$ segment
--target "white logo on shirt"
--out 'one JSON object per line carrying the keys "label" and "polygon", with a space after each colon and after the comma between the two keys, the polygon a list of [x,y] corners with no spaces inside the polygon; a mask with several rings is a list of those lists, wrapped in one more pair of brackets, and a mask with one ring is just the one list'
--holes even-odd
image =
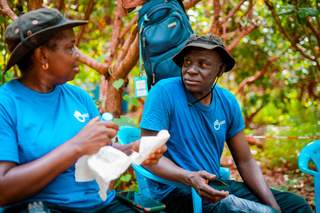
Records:
{"label": "white logo on shirt", "polygon": [[225,120],[224,120],[220,122],[217,120],[214,122],[214,127],[217,131],[218,130],[220,129],[220,125],[225,124]]}
{"label": "white logo on shirt", "polygon": [[77,119],[78,120],[81,122],[85,122],[85,118],[90,116],[88,114],[88,113],[82,115],[79,111],[76,110],[74,113],[74,115]]}

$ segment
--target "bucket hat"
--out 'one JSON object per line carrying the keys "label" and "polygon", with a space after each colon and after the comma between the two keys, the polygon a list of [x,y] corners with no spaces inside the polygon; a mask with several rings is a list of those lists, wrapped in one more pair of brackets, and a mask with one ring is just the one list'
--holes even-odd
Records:
{"label": "bucket hat", "polygon": [[173,56],[172,60],[180,67],[182,67],[184,60],[184,56],[186,52],[186,50],[192,47],[197,47],[207,49],[217,49],[222,56],[222,60],[226,63],[226,67],[225,72],[227,72],[231,70],[234,66],[235,65],[235,61],[233,57],[225,50],[225,46],[222,41],[219,37],[213,34],[210,33],[202,36],[196,34],[192,34],[188,40],[185,45],[177,54]]}
{"label": "bucket hat", "polygon": [[10,24],[7,28],[5,34],[5,40],[11,54],[10,58],[7,65],[3,71],[4,73],[17,63],[28,53],[33,50],[37,48],[55,35],[55,33],[67,28],[72,28],[81,25],[87,24],[89,21],[73,20],[69,20],[62,15],[57,9],[49,8],[42,8],[35,10],[31,11],[19,16],[19,18]]}

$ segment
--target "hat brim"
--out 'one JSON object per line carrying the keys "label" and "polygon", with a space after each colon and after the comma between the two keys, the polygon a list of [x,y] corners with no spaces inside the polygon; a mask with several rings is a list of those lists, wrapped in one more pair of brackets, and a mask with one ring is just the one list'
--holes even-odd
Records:
{"label": "hat brim", "polygon": [[[65,29],[87,24],[88,22],[89,21],[72,20],[68,20],[60,24],[46,28],[31,35],[26,38],[25,40],[28,44],[31,40],[32,39],[36,39],[36,40],[38,44],[35,48],[39,47],[42,44],[46,41],[47,41],[51,38],[58,32]],[[3,71],[3,73],[5,73],[13,66],[18,63],[20,59],[21,59],[28,53],[33,50],[33,49],[20,42],[15,48],[12,52],[9,60],[7,64],[7,65]]]}
{"label": "hat brim", "polygon": [[223,61],[226,63],[226,67],[225,72],[227,72],[231,70],[234,66],[235,65],[235,61],[233,57],[222,47],[218,45],[213,45],[195,42],[193,43],[191,43],[183,47],[177,54],[173,56],[172,60],[180,67],[182,67],[184,61],[184,57],[186,53],[186,51],[192,47],[196,47],[205,49],[209,49],[213,50],[214,49],[218,50],[219,53],[222,54]]}

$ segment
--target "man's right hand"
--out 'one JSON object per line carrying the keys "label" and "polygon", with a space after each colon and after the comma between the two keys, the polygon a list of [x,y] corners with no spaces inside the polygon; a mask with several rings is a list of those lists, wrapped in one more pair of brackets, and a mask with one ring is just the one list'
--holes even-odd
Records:
{"label": "man's right hand", "polygon": [[216,175],[212,174],[209,173],[203,170],[203,171],[194,172],[194,175],[191,176],[189,180],[189,186],[193,187],[201,198],[211,203],[216,203],[229,195],[229,191],[220,191],[216,190],[210,186],[208,184],[209,181],[213,181],[216,177]]}

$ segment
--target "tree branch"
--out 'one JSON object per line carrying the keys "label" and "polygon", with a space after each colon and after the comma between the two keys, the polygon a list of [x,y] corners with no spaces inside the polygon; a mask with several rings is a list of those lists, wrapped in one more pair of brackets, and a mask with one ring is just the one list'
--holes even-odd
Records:
{"label": "tree branch", "polygon": [[121,62],[126,56],[130,47],[130,46],[133,42],[135,38],[138,31],[138,27],[136,26],[132,32],[126,40],[120,51],[119,55],[118,53],[117,61],[115,66]]}
{"label": "tree branch", "polygon": [[250,84],[255,81],[261,77],[266,73],[267,69],[268,68],[270,64],[276,60],[278,59],[275,57],[270,57],[267,61],[266,63],[261,70],[262,71],[260,71],[253,76],[249,77],[245,79],[239,84],[237,92],[234,94],[237,94],[242,92],[245,85]]}
{"label": "tree branch", "polygon": [[210,32],[214,34],[216,34],[218,30],[218,28],[220,25],[219,19],[220,15],[221,9],[220,1],[218,0],[214,0],[214,11],[212,24],[209,31]]}
{"label": "tree branch", "polygon": [[[120,31],[122,24],[122,18],[124,15],[124,11],[122,7],[122,2],[120,1],[118,1],[116,9],[115,17],[113,27],[112,33],[109,50],[108,51],[110,54],[106,57],[105,62],[106,63],[108,67],[110,67],[114,58],[116,53],[116,49],[119,43],[119,39]],[[104,73],[102,74],[107,74],[105,73]]]}
{"label": "tree branch", "polygon": [[224,16],[223,20],[219,23],[222,24],[228,21],[229,19],[229,18],[233,17],[236,11],[238,11],[241,6],[246,0],[242,0],[236,7],[234,7],[232,11],[225,17]]}
{"label": "tree branch", "polygon": [[183,3],[186,10],[187,10],[193,7],[199,2],[202,0],[186,0],[188,1],[184,1],[184,3]]}
{"label": "tree branch", "polygon": [[271,12],[273,17],[280,29],[280,31],[288,40],[295,49],[303,56],[308,59],[312,61],[315,61],[311,57],[305,54],[297,45],[290,37],[285,30],[278,19],[278,18],[275,12],[274,6],[267,0],[265,2],[265,3]]}
{"label": "tree branch", "polygon": [[36,10],[37,9],[42,8],[43,2],[42,0],[27,0],[28,11]]}
{"label": "tree branch", "polygon": [[244,37],[249,34],[259,26],[254,22],[253,22],[251,26],[245,29],[240,31],[240,33],[226,48],[226,49],[228,52],[235,48],[241,40]]}
{"label": "tree branch", "polygon": [[8,16],[9,18],[13,20],[13,21],[18,19],[18,17],[11,9],[6,0],[0,0],[2,7],[3,7],[2,12]]}
{"label": "tree branch", "polygon": [[318,60],[317,59],[318,55],[314,48],[314,46],[312,42],[312,40],[308,32],[308,31],[305,26],[302,26],[303,29],[309,41],[309,45],[312,53],[313,53],[314,57],[314,61],[316,62],[317,66],[319,69],[320,71],[320,65]]}
{"label": "tree branch", "polygon": [[79,60],[79,61],[95,70],[101,74],[102,76],[105,72],[106,73],[109,68],[110,67],[106,65],[108,64],[98,62],[93,58],[87,55],[81,51],[77,48],[77,51],[78,49],[80,55]]}
{"label": "tree branch", "polygon": [[[91,14],[92,14],[95,3],[94,0],[90,0],[87,7],[86,14],[85,12],[84,20],[89,20]],[[81,25],[78,32],[76,36],[76,40],[75,45],[76,46],[78,47],[83,35],[85,31],[85,27],[86,27],[85,25]]]}
{"label": "tree branch", "polygon": [[60,12],[65,6],[64,0],[58,0],[57,7],[57,8]]}
{"label": "tree branch", "polygon": [[138,12],[131,20],[130,22],[122,32],[120,35],[119,39],[122,40],[127,33],[128,33],[132,26],[136,24],[138,19]]}
{"label": "tree branch", "polygon": [[139,58],[139,46],[138,41],[139,43],[138,32],[138,27],[136,27],[133,31],[130,37],[130,42],[126,42],[130,44],[130,46],[126,55],[121,61],[118,65],[116,69],[118,70],[116,73],[119,78],[125,78],[133,68],[136,64]]}
{"label": "tree branch", "polygon": [[318,44],[319,47],[320,45],[320,32],[317,31],[314,27],[309,21],[308,19],[307,21],[307,25],[314,34],[316,36]]}

